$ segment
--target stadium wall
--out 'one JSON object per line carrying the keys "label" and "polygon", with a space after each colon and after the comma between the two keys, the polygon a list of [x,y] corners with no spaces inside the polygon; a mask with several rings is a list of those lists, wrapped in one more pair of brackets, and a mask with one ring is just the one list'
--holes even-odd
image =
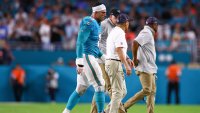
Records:
{"label": "stadium wall", "polygon": [[[73,50],[65,52],[67,51],[28,51],[30,50],[24,51],[26,50],[22,51],[14,50],[13,53],[15,57],[15,61],[14,62],[22,64],[51,64],[56,61],[59,57],[62,57],[65,63],[68,64],[70,60],[75,60],[76,58],[76,52]],[[166,61],[168,56],[170,58],[175,60],[175,61],[184,63],[185,64],[189,64],[187,63],[191,62],[191,54],[186,52],[157,52],[157,64],[160,65],[165,65],[165,66],[169,64],[169,61]],[[129,50],[128,54],[130,57],[131,59],[132,55],[131,50],[130,52]],[[163,60],[162,62],[161,59]],[[162,56],[162,58],[160,57]]]}
{"label": "stadium wall", "polygon": [[[43,65],[45,66],[33,65],[23,65],[27,73],[26,80],[26,86],[24,91],[23,100],[23,101],[28,102],[48,102],[49,100],[48,95],[46,91],[45,84],[45,77],[49,66]],[[200,79],[200,70],[196,69],[190,69],[184,68],[182,74],[180,81],[181,79],[180,91],[181,103],[184,104],[200,104],[200,87],[199,83]],[[69,96],[73,91],[76,86],[76,71],[74,67],[57,66],[53,67],[60,75],[59,82],[59,88],[57,96],[57,102],[67,102]],[[10,71],[12,67],[8,66],[1,66],[0,69],[0,102],[9,102],[14,101],[14,98],[11,86],[9,80],[10,75]],[[162,104],[166,103],[166,94],[167,82],[166,77],[164,74],[166,67],[159,67],[158,74],[157,86],[156,103]],[[126,78],[128,93],[126,97],[125,97],[123,101],[127,100],[130,97],[140,90],[141,86],[138,77],[134,74],[131,76]],[[93,94],[93,89],[94,88],[90,87],[81,99],[80,102],[84,103],[91,102]],[[110,98],[106,97],[106,101],[108,102]],[[142,101],[139,103],[143,103]]]}

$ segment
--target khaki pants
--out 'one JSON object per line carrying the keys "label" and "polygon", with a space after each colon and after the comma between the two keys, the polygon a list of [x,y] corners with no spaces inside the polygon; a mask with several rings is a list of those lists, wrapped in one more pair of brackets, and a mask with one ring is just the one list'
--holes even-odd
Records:
{"label": "khaki pants", "polygon": [[127,92],[126,87],[124,76],[124,73],[122,67],[122,63],[118,61],[110,60],[106,60],[105,65],[106,72],[107,72],[110,79],[112,92],[112,96],[110,104],[110,108],[109,113],[118,113],[119,107],[120,109],[120,104],[122,100],[125,96]]}
{"label": "khaki pants", "polygon": [[155,96],[156,90],[155,75],[153,74],[151,74],[143,72],[138,72],[141,84],[142,84],[142,90],[137,93],[126,102],[125,102],[124,106],[126,110],[127,109],[129,108],[133,105],[139,100],[143,99],[146,95],[147,97],[147,101],[146,99],[147,107],[147,113],[154,113]]}
{"label": "khaki pants", "polygon": [[[110,99],[112,95],[111,86],[110,79],[106,71],[105,70],[105,64],[99,64],[102,70],[103,76],[105,83],[105,89],[108,94],[110,97]],[[96,103],[94,99],[94,96],[93,98],[91,108],[90,113],[98,113],[97,110]],[[123,103],[120,104],[119,113],[125,113],[125,110],[122,104]],[[106,109],[110,109],[110,105],[108,105]],[[109,111],[105,113],[107,113],[110,111],[108,110]]]}

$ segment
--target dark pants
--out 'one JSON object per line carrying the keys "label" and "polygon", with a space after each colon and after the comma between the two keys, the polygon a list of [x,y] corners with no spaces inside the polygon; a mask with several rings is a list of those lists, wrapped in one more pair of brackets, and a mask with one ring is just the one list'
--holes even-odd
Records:
{"label": "dark pants", "polygon": [[23,91],[23,85],[16,83],[12,85],[14,86],[13,87],[15,99],[17,102],[20,102],[22,97]]}
{"label": "dark pants", "polygon": [[55,101],[56,91],[58,89],[54,88],[48,88],[49,92],[49,94],[51,101]]}
{"label": "dark pants", "polygon": [[171,97],[172,91],[175,91],[175,94],[176,104],[179,104],[180,103],[179,96],[179,82],[170,82],[168,83],[168,87],[167,100],[167,104],[170,104],[171,103],[170,99]]}

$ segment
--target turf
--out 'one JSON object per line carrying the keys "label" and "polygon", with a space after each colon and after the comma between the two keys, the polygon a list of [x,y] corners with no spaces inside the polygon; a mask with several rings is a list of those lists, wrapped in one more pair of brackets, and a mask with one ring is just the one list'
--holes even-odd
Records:
{"label": "turf", "polygon": [[[65,106],[65,104],[49,103],[12,103],[0,103],[0,113],[61,113]],[[170,106],[164,105],[156,105],[155,109],[155,113],[200,113],[200,105],[178,105],[180,106],[172,105],[168,105]],[[90,104],[78,104],[71,113],[89,113],[90,109]],[[132,108],[128,110],[128,113],[146,113],[146,109],[145,105],[141,104],[138,104],[132,107]]]}

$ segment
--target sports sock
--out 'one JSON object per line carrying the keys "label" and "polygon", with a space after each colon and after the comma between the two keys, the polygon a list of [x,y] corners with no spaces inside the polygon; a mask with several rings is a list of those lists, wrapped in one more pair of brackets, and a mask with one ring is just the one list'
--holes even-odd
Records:
{"label": "sports sock", "polygon": [[95,97],[97,108],[98,113],[99,113],[103,112],[104,108],[105,99],[105,95],[104,92],[95,92]]}
{"label": "sports sock", "polygon": [[70,96],[67,104],[66,107],[68,110],[72,110],[77,103],[78,103],[80,99],[80,96],[75,90]]}

